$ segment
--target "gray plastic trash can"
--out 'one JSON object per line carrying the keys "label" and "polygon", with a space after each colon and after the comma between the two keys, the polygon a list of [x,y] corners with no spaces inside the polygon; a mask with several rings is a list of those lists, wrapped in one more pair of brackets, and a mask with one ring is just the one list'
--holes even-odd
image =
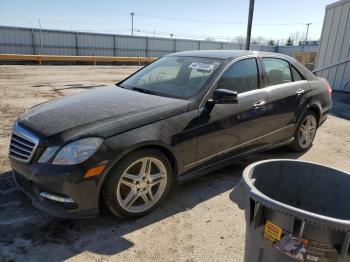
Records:
{"label": "gray plastic trash can", "polygon": [[350,261],[350,174],[322,165],[302,161],[290,160],[265,160],[250,165],[244,170],[242,179],[232,192],[230,196],[233,201],[238,204],[239,208],[245,210],[246,228],[245,251],[245,262],[259,262],[318,261],[322,262],[335,261]]}

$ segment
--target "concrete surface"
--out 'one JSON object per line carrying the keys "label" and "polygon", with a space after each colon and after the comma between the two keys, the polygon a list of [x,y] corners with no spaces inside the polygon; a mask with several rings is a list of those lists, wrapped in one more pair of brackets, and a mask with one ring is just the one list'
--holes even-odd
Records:
{"label": "concrete surface", "polygon": [[261,159],[278,158],[303,159],[333,166],[350,172],[350,122],[342,118],[331,116],[319,130],[312,149],[304,154],[296,154],[283,148],[260,154],[235,162],[230,166],[176,187],[155,212],[143,218],[129,221],[123,221],[106,214],[92,220],[67,220],[50,217],[32,208],[29,201],[15,186],[11,177],[7,157],[7,153],[11,127],[14,120],[25,109],[38,103],[60,96],[114,83],[136,70],[136,67],[51,66],[0,66],[0,122],[1,126],[0,145],[0,261],[60,261],[64,260],[77,261],[242,261],[244,250],[244,240],[245,224],[243,212],[229,199],[229,194],[240,179],[242,170],[250,163]]}

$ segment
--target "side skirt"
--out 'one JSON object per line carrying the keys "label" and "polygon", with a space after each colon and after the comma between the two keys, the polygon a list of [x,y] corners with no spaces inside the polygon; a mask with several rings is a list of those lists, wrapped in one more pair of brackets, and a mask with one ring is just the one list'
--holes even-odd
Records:
{"label": "side skirt", "polygon": [[294,141],[294,137],[289,139],[272,145],[268,145],[247,151],[245,152],[217,162],[183,174],[177,177],[177,180],[180,184],[191,180],[208,173],[224,167],[232,164],[232,161],[235,160],[254,154],[269,150],[287,145],[293,142]]}

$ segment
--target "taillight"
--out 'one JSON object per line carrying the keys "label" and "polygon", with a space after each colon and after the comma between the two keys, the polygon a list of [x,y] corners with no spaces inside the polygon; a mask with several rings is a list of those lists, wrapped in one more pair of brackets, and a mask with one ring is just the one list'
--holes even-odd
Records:
{"label": "taillight", "polygon": [[329,83],[327,83],[327,87],[329,96],[331,97],[332,95],[332,89]]}

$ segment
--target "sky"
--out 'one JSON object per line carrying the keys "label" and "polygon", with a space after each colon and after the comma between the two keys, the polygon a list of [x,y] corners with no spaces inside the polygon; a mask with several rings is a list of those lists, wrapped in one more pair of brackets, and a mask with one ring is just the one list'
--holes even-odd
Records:
{"label": "sky", "polygon": [[[28,27],[38,27],[54,29],[101,32],[124,34],[131,34],[131,18],[130,13],[134,11],[134,34],[163,37],[171,37],[180,38],[203,39],[209,38],[219,41],[229,41],[237,37],[245,37],[248,14],[249,0],[178,0],[174,1],[160,0],[101,0],[97,1],[87,0],[62,0],[58,1],[38,0],[0,0],[0,25]],[[306,23],[310,23],[308,40],[319,40],[326,5],[334,2],[334,0],[255,0],[255,4],[252,34],[253,38],[262,37],[267,40],[271,39],[283,41],[296,32],[303,38],[306,31]]]}

